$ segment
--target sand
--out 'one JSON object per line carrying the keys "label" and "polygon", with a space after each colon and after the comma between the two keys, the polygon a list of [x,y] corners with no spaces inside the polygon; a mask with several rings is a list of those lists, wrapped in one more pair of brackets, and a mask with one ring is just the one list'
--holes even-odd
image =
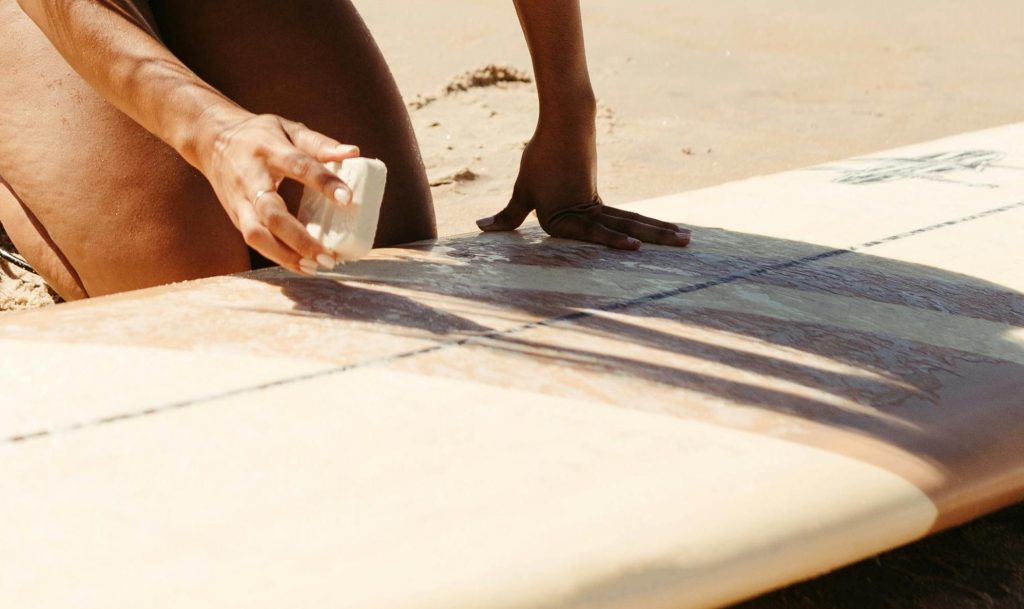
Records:
{"label": "sand", "polygon": [[[3,260],[0,260],[0,313],[7,311],[13,311],[50,306],[60,301],[59,297],[52,291],[38,275],[27,272]],[[0,227],[0,247],[8,251],[14,251],[14,246]]]}
{"label": "sand", "polygon": [[[856,3],[811,0],[715,1],[647,0],[631,4],[616,0],[586,0],[584,9],[592,74],[599,101],[600,181],[603,198],[612,204],[815,164],[954,134],[1023,120],[1024,3],[1019,0],[993,0],[981,5],[953,0],[867,0]],[[510,1],[434,0],[427,11],[419,0],[356,1],[392,66],[410,108],[434,192],[441,235],[475,231],[473,221],[501,209],[510,193],[522,148],[532,132],[535,103],[530,63]],[[757,602],[751,607],[860,606],[927,607],[1017,607],[1024,596],[1024,566],[1003,560],[1020,556],[1024,512],[1017,508],[946,535]],[[36,283],[21,281],[0,267],[0,310],[52,303]],[[993,580],[990,562],[999,564],[999,577]],[[840,599],[865,599],[858,605]]]}
{"label": "sand", "polygon": [[[830,161],[967,131],[1024,120],[1020,102],[1024,78],[1017,77],[1024,52],[1024,3],[1012,0],[988,2],[983,10],[964,2],[911,0],[850,3],[786,0],[709,2],[587,0],[584,4],[592,76],[601,107],[600,187],[606,202],[627,201]],[[472,220],[492,213],[506,202],[514,178],[520,149],[534,127],[532,85],[508,83],[448,96],[412,114],[431,177],[464,167],[476,174],[476,180],[441,185],[435,191],[440,232],[444,235],[474,230]],[[383,3],[357,2],[391,62],[406,99],[436,94],[456,75],[494,63],[529,72],[531,67],[510,2],[435,1],[427,13],[413,0],[395,0]]]}
{"label": "sand", "polygon": [[[592,76],[600,102],[601,192],[607,203],[633,200],[814,164],[1024,119],[1024,78],[1019,77],[1024,48],[1024,4],[1016,0],[994,0],[983,7],[953,0],[869,0],[855,4],[806,0],[739,1],[587,0],[584,11]],[[474,220],[500,210],[509,196],[523,145],[531,135],[536,105],[528,78],[532,67],[510,2],[434,1],[427,12],[418,0],[356,1],[387,57],[410,107],[434,192],[441,235],[475,231]]]}

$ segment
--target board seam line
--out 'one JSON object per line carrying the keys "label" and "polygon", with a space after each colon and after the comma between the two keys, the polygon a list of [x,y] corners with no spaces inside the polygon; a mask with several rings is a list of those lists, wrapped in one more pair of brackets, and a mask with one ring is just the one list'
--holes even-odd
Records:
{"label": "board seam line", "polygon": [[599,313],[617,311],[711,288],[839,256],[855,253],[900,240],[958,225],[1024,207],[1024,200],[1015,203],[893,235],[842,249],[835,249],[716,278],[604,305],[523,324],[502,330],[496,330],[401,353],[362,361],[259,384],[247,386],[149,408],[106,416],[69,425],[10,436],[0,440],[0,444],[14,444],[157,414],[162,414],[198,405],[265,390],[346,373],[353,370],[412,358],[466,345],[475,342],[507,336],[538,328],[589,318]]}

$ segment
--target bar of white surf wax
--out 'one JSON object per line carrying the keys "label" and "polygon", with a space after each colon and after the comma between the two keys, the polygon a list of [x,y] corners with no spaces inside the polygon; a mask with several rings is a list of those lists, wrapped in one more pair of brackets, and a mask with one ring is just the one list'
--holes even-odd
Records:
{"label": "bar of white surf wax", "polygon": [[372,249],[386,182],[387,168],[381,160],[358,157],[324,165],[348,185],[353,195],[351,203],[343,206],[312,189],[305,188],[300,203],[298,218],[305,226],[310,235],[319,240],[324,247],[333,252],[340,262],[353,261],[363,257]]}

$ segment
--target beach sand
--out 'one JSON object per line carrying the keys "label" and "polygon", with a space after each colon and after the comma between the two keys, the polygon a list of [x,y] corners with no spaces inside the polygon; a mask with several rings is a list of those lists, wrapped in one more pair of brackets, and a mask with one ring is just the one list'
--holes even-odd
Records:
{"label": "beach sand", "polygon": [[[947,0],[867,0],[857,3],[813,0],[713,1],[648,0],[632,3],[615,0],[586,0],[584,10],[592,75],[599,102],[600,188],[606,203],[626,202],[839,159],[949,135],[1023,120],[1024,1],[994,0],[981,4]],[[536,105],[533,86],[516,75],[532,71],[511,3],[456,0],[372,2],[356,0],[391,65],[410,108],[433,188],[441,235],[475,231],[474,220],[498,211],[506,202],[516,175],[519,155],[532,130]],[[751,603],[757,609],[811,607],[1024,607],[1024,509],[1017,507],[922,543]],[[41,285],[9,277],[0,280],[0,309],[44,305],[53,301]]]}
{"label": "beach sand", "polygon": [[[739,1],[587,0],[584,8],[591,73],[600,103],[600,189],[606,202],[616,204],[834,160],[944,136],[1023,120],[1024,3],[1017,0],[993,0],[983,6],[951,0],[869,0],[855,4],[806,0]],[[529,73],[531,66],[511,2],[433,1],[427,11],[417,0],[356,1],[388,59],[405,98],[415,106],[434,96],[434,102],[410,110],[434,189],[440,235],[476,231],[473,221],[501,209],[510,194],[523,144],[531,136],[536,106],[532,84],[501,82],[444,94],[446,86],[464,81],[461,76],[499,64]],[[0,309],[52,303],[43,291],[25,300],[10,279],[0,282]]]}

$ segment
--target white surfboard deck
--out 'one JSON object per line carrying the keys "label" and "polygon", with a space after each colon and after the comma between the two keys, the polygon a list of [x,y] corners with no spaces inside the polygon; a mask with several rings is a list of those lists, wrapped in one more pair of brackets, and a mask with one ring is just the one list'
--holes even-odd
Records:
{"label": "white surfboard deck", "polygon": [[1024,498],[1024,123],[860,158],[633,204],[635,211],[694,226],[694,242],[686,250],[650,246],[634,254],[544,237],[536,226],[511,234],[464,235],[385,251],[318,278],[302,278],[276,269],[155,289],[0,317],[0,551],[0,607],[315,608],[712,608],[868,557]]}

